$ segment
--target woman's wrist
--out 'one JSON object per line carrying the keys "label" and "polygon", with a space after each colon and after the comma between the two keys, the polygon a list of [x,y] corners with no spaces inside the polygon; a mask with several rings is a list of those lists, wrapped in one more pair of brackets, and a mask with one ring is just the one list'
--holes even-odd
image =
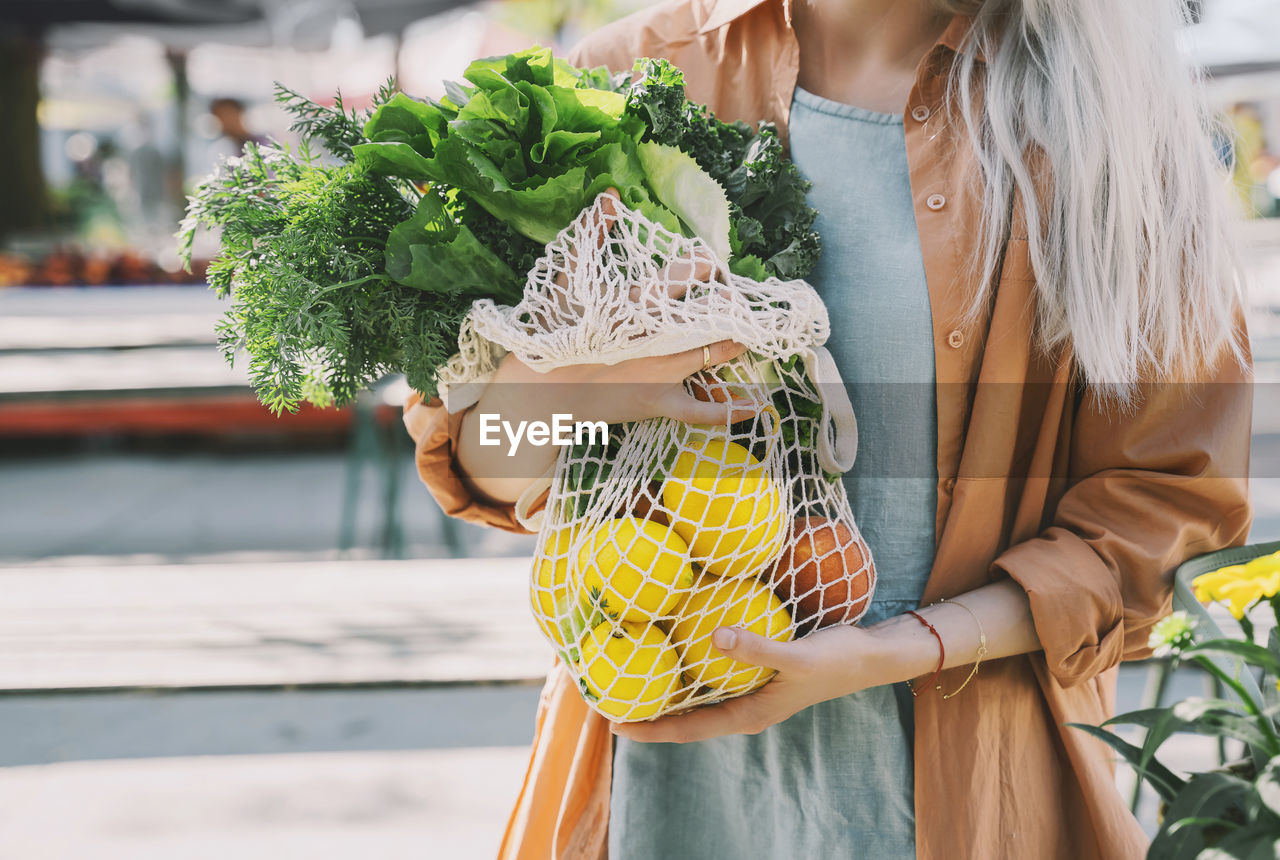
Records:
{"label": "woman's wrist", "polygon": [[911,614],[898,615],[867,628],[871,657],[864,661],[859,671],[866,676],[864,686],[899,682],[933,675],[939,668],[948,669],[972,665],[976,662],[1032,652],[1040,648],[1025,591],[1009,579],[988,584],[959,596],[921,608],[916,612],[926,623]]}
{"label": "woman's wrist", "polygon": [[897,683],[933,673],[939,666],[941,651],[937,638],[923,625],[908,613],[892,617],[867,628],[871,640],[873,656],[868,661],[874,681],[870,686]]}

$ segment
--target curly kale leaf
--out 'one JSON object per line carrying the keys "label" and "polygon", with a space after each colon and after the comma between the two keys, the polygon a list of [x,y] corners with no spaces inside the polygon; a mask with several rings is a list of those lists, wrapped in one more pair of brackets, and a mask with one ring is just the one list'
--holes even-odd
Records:
{"label": "curly kale leaf", "polygon": [[478,240],[515,272],[522,276],[532,269],[544,250],[544,246],[526,237],[470,199],[462,195],[455,195],[449,206],[451,211],[459,223],[467,225]]}
{"label": "curly kale leaf", "polygon": [[644,139],[668,145],[678,146],[685,126],[685,86],[682,71],[665,61],[645,58],[638,61],[626,91],[626,112],[640,117],[648,128]]}
{"label": "curly kale leaf", "polygon": [[680,148],[694,158],[701,168],[725,188],[730,201],[732,269],[754,278],[761,270],[785,279],[806,277],[813,269],[821,252],[821,238],[812,228],[818,212],[807,204],[808,183],[786,157],[774,126],[763,122],[755,132],[743,122],[722,123],[706,107],[687,100],[683,72],[665,60],[644,58],[638,61],[627,84],[627,113],[642,119],[647,127],[645,139]]}
{"label": "curly kale leaf", "polygon": [[725,183],[729,196],[742,207],[743,217],[737,233],[743,244],[736,252],[756,254],[764,260],[765,266],[782,278],[803,278],[814,268],[821,251],[821,238],[812,228],[818,212],[807,204],[807,196],[812,184],[804,179],[795,164],[785,158],[780,140],[772,127],[763,125],[748,147],[742,161],[729,175]]}

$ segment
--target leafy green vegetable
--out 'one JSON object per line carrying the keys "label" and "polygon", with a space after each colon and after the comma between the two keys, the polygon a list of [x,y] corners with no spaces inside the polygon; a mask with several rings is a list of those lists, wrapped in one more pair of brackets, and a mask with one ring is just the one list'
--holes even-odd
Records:
{"label": "leafy green vegetable", "polygon": [[721,123],[705,107],[686,100],[683,74],[666,60],[641,60],[629,76],[615,81],[602,70],[578,70],[539,47],[472,63],[464,75],[466,82],[448,86],[446,100],[420,103],[401,94],[374,113],[364,130],[370,142],[353,146],[357,160],[378,174],[448,185],[533,241],[547,243],[605,188],[615,188],[625,204],[670,230],[700,236],[738,272],[753,277],[801,278],[811,271],[821,249],[819,237],[811,228],[817,213],[805,202],[809,185],[785,157],[775,130],[765,123],[755,132],[744,123]]}
{"label": "leafy green vegetable", "polygon": [[428,180],[458,189],[462,195],[533,241],[547,244],[601,192],[613,186],[625,204],[673,231],[681,231],[681,220],[670,202],[661,200],[650,183],[636,147],[645,131],[642,121],[625,115],[626,95],[597,87],[610,81],[602,72],[583,72],[552,56],[548,49],[534,48],[519,53],[473,62],[465,72],[466,84],[453,84],[445,101],[415,104],[401,95],[376,112],[364,128],[370,142],[353,146],[356,158],[375,173],[415,180]]}
{"label": "leafy green vegetable", "polygon": [[730,255],[729,205],[724,190],[702,170],[694,159],[679,149],[652,142],[644,142],[636,148],[648,182],[655,192],[692,232],[703,239],[717,256],[726,260]]}
{"label": "leafy green vegetable", "polygon": [[771,275],[763,260],[754,255],[732,257],[730,264],[730,270],[735,274],[758,281],[763,281]]}
{"label": "leafy green vegetable", "polygon": [[[280,86],[276,97],[292,115],[305,144],[296,152],[281,147],[248,145],[241,157],[228,160],[195,190],[178,238],[180,252],[189,265],[195,233],[201,225],[221,230],[221,250],[208,269],[210,287],[233,303],[218,328],[220,346],[230,362],[245,352],[251,381],[261,400],[274,411],[295,410],[303,399],[321,405],[342,404],[389,372],[404,372],[412,388],[434,395],[436,369],[456,352],[460,325],[475,296],[484,294],[508,301],[519,294],[525,263],[531,257],[524,239],[490,220],[484,227],[484,244],[495,253],[479,254],[480,240],[472,232],[466,271],[473,273],[484,264],[493,278],[486,286],[475,273],[467,280],[454,271],[432,283],[411,265],[423,256],[398,241],[388,244],[393,234],[403,238],[414,222],[417,190],[402,181],[379,176],[350,161],[352,148],[363,141],[364,116],[347,112],[339,99],[333,108],[318,105]],[[462,226],[441,226],[456,265],[465,240]],[[312,143],[322,145],[339,164],[327,163],[309,149]],[[390,101],[390,89],[383,89],[378,102]],[[396,283],[398,273],[414,285]]]}
{"label": "leafy green vegetable", "polygon": [[455,222],[442,195],[432,193],[422,196],[414,216],[391,229],[386,245],[386,273],[399,284],[424,290],[479,298],[492,297],[509,304],[518,303],[521,297],[524,278],[478,240],[466,225]]}
{"label": "leafy green vegetable", "polygon": [[803,179],[795,165],[785,158],[775,127],[764,122],[754,133],[745,123],[725,123],[716,119],[705,107],[685,99],[685,81],[680,70],[663,59],[641,59],[636,65],[628,91],[627,112],[644,120],[648,128],[645,139],[680,148],[693,157],[709,176],[724,187],[731,203],[731,270],[759,280],[757,264],[736,259],[754,255],[768,274],[788,279],[805,277],[811,272],[821,251],[821,238],[812,228],[818,212],[807,204],[806,195],[812,184]]}
{"label": "leafy green vegetable", "polygon": [[455,352],[462,321],[476,298],[518,303],[526,277],[549,242],[606,188],[615,188],[626,205],[673,232],[700,237],[738,273],[752,278],[801,277],[810,272],[821,247],[805,197],[809,186],[784,156],[773,127],[721,123],[704,107],[687,101],[682,73],[665,61],[642,60],[628,76],[575,68],[543,48],[472,62],[463,81],[445,84],[446,98],[426,102],[384,87],[369,113],[348,112],[339,97],[331,108],[278,86],[277,99],[293,116],[301,147],[249,146],[196,189],[179,235],[180,251],[189,263],[194,235],[200,225],[220,230],[222,247],[209,269],[210,286],[233,303],[218,331],[229,361],[246,352],[253,384],[262,401],[276,411],[296,409],[300,401],[341,405],[388,372],[404,372],[412,388],[433,396],[438,368]]}

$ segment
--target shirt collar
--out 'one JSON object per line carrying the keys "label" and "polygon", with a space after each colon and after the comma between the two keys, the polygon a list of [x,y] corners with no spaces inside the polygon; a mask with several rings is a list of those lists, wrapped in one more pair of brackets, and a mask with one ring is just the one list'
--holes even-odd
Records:
{"label": "shirt collar", "polygon": [[[714,0],[710,3],[711,9],[710,14],[698,31],[701,36],[718,29],[743,16],[754,9],[769,2],[778,2],[778,0]],[[782,0],[786,22],[790,25],[790,0]]]}
{"label": "shirt collar", "polygon": [[[779,2],[779,0],[712,0],[710,14],[698,31],[701,36],[725,26],[765,3]],[[955,52],[958,52],[973,23],[970,16],[955,15],[937,42]],[[791,20],[791,0],[780,0],[783,6],[784,18],[789,28]],[[979,55],[978,60],[983,61],[983,57]]]}

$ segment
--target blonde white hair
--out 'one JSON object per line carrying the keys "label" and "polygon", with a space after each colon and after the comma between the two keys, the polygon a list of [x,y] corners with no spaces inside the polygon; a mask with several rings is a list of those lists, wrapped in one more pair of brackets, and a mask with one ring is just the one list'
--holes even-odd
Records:
{"label": "blonde white hair", "polygon": [[948,102],[964,120],[980,163],[982,178],[982,240],[977,265],[981,289],[973,299],[974,314],[986,305],[998,274],[1016,191],[1024,206],[1030,256],[1037,283],[1037,329],[1040,346],[1051,353],[1069,345],[1078,371],[1089,383],[1102,383],[1126,399],[1139,381],[1195,378],[1226,350],[1239,360],[1243,349],[1234,332],[1242,291],[1229,234],[1230,207],[1225,173],[1216,156],[1212,120],[1193,70],[1176,49],[1175,30],[1185,23],[1186,0],[933,0],[942,11],[972,15],[975,21],[952,66]]}

